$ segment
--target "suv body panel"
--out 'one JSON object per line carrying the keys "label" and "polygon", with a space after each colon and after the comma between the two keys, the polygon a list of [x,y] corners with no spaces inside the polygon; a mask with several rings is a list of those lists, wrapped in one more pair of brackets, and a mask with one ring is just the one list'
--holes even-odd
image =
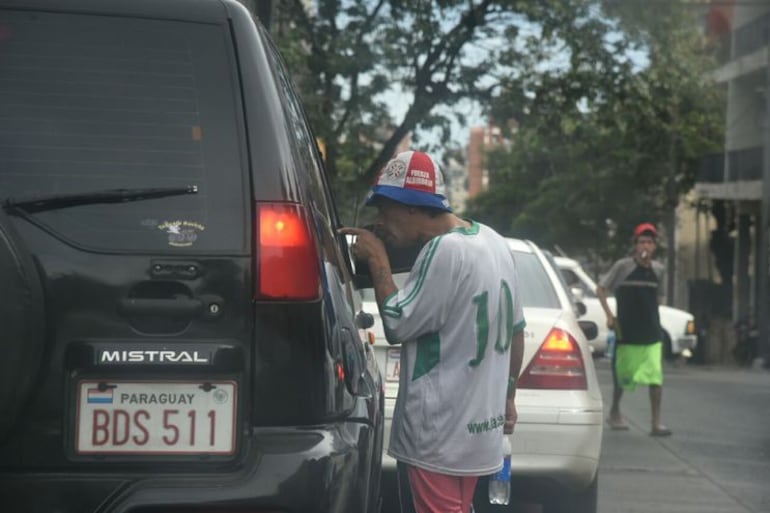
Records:
{"label": "suv body panel", "polygon": [[[339,224],[312,134],[277,54],[264,31],[236,1],[136,0],[118,2],[75,0],[66,2],[0,0],[0,29],[6,12],[35,18],[98,16],[142,26],[168,22],[183,31],[187,22],[220,33],[227,76],[220,77],[233,114],[225,131],[202,123],[203,139],[222,139],[238,148],[221,159],[231,176],[210,186],[224,192],[211,205],[212,215],[236,221],[205,226],[209,233],[220,230],[228,244],[200,242],[209,234],[190,219],[192,242],[176,238],[179,226],[168,228],[169,243],[154,247],[151,239],[91,238],[87,243],[58,229],[67,225],[61,213],[26,214],[17,211],[8,216],[37,264],[45,293],[46,346],[35,384],[13,431],[0,442],[0,502],[28,511],[145,511],[173,505],[268,507],[308,511],[373,511],[378,502],[383,418],[382,382],[371,348],[363,342],[353,319],[361,304],[353,290],[347,242],[334,231]],[[75,450],[77,387],[80,380],[113,381],[233,381],[237,386],[233,455],[84,455]],[[315,243],[320,277],[319,298],[314,301],[256,301],[258,247],[257,220],[259,205],[278,202],[302,205]],[[99,223],[113,214],[112,206],[67,208],[67,217],[99,212]],[[166,351],[166,361],[148,361],[157,351]],[[0,164],[15,157],[0,150]],[[118,357],[122,351],[134,351],[134,357]]]}

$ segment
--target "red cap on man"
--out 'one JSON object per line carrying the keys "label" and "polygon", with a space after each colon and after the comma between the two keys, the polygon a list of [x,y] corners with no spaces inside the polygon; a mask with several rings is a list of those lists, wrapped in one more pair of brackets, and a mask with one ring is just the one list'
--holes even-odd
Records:
{"label": "red cap on man", "polygon": [[381,171],[366,200],[366,205],[372,205],[377,196],[384,196],[406,205],[430,207],[449,212],[452,210],[446,197],[446,187],[443,175],[438,164],[433,157],[426,153],[412,150],[400,153],[391,159]]}
{"label": "red cap on man", "polygon": [[642,223],[637,225],[634,231],[634,238],[638,238],[639,236],[646,235],[651,236],[655,238],[657,237],[657,231],[654,224],[650,223]]}

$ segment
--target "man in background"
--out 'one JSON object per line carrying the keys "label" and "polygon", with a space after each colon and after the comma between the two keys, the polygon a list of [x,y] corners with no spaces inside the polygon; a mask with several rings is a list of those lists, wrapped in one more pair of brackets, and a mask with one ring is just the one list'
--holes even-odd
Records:
{"label": "man in background", "polygon": [[[639,385],[648,385],[651,408],[651,436],[670,436],[672,431],[661,423],[662,377],[662,335],[658,308],[662,296],[665,268],[660,262],[651,259],[656,248],[657,230],[652,223],[642,223],[636,227],[633,233],[633,251],[631,256],[618,260],[601,282],[596,292],[607,317],[607,327],[615,330],[616,342],[612,363],[614,380],[612,405],[608,422],[612,429],[623,430],[629,429],[619,409],[624,390],[632,391]],[[617,317],[613,314],[607,302],[608,293],[616,296]]]}

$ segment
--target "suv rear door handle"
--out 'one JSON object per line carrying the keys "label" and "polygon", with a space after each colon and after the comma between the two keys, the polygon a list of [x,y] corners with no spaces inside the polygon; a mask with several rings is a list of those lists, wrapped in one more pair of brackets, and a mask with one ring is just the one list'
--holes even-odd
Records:
{"label": "suv rear door handle", "polygon": [[134,315],[156,315],[161,314],[176,317],[188,317],[197,316],[204,310],[204,302],[199,299],[187,298],[165,299],[154,299],[128,298],[120,300],[118,310],[121,314]]}

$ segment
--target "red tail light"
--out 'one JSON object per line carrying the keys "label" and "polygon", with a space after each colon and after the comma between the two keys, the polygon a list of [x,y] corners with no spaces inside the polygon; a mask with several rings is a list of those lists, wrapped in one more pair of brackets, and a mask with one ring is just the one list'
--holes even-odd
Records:
{"label": "red tail light", "polygon": [[578,343],[570,334],[563,330],[554,327],[550,332],[529,365],[519,378],[517,388],[542,389],[576,389],[583,390],[587,389],[587,384],[583,359]]}
{"label": "red tail light", "polygon": [[257,221],[255,229],[256,251],[256,282],[255,299],[282,300],[318,300],[320,288],[320,270],[315,241],[304,208],[296,204],[282,203],[257,203],[256,208]]}

